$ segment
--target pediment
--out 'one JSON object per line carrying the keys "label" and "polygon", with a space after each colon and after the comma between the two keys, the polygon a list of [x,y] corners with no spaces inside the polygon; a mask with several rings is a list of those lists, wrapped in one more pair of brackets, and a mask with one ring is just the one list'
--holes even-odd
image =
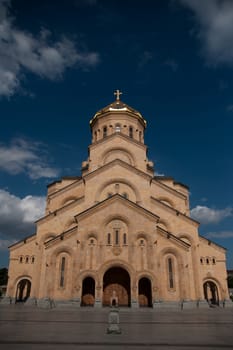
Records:
{"label": "pediment", "polygon": [[128,170],[133,173],[148,179],[151,180],[151,176],[144,172],[125,162],[120,159],[116,159],[102,166],[83,176],[83,177],[85,180],[89,178],[94,177],[104,172],[109,169],[113,170],[112,169],[117,166]]}
{"label": "pediment", "polygon": [[159,217],[155,214],[151,212],[137,204],[129,200],[118,194],[114,194],[113,196],[104,200],[100,202],[80,213],[74,216],[77,222],[81,220],[94,214],[99,214],[102,212],[105,217],[107,213],[115,213],[119,216],[122,215],[126,215],[126,212],[128,212],[132,219],[132,214],[142,216],[143,218],[147,218],[157,223],[159,221]]}
{"label": "pediment", "polygon": [[173,215],[174,216],[179,216],[180,219],[185,221],[189,224],[193,225],[196,227],[197,227],[201,224],[199,222],[192,218],[180,212],[180,211],[173,208],[165,203],[160,201],[152,196],[151,195],[151,199],[154,204],[160,207],[165,213],[169,213]]}
{"label": "pediment", "polygon": [[67,240],[69,238],[75,234],[76,234],[78,225],[77,227],[77,224],[76,226],[63,232],[55,237],[49,240],[44,243],[45,249],[47,249],[54,246],[54,245],[58,245],[62,242]]}
{"label": "pediment", "polygon": [[176,236],[177,235],[172,234],[172,233],[165,230],[158,225],[157,228],[157,233],[161,236],[169,240],[174,244],[178,246],[184,248],[182,249],[188,250],[190,248],[190,244],[189,244]]}

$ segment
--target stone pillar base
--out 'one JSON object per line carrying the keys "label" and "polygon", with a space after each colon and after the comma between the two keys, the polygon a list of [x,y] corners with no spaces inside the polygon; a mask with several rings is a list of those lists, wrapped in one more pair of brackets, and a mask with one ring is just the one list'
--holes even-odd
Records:
{"label": "stone pillar base", "polygon": [[208,302],[204,299],[202,300],[197,300],[197,308],[203,308],[201,309],[205,308],[209,308],[209,306]]}
{"label": "stone pillar base", "polygon": [[50,308],[51,309],[56,307],[55,301],[49,298],[41,298],[43,299],[38,299],[37,302],[37,306],[41,308],[48,308],[48,309]]}
{"label": "stone pillar base", "polygon": [[205,307],[205,309],[209,308],[209,306],[208,302],[204,299],[202,300],[185,300],[181,301],[181,309],[192,309],[199,308],[204,309]]}
{"label": "stone pillar base", "polygon": [[224,308],[232,308],[233,307],[233,303],[231,299],[227,299],[227,300],[220,301],[219,305]]}
{"label": "stone pillar base", "polygon": [[31,298],[32,297],[28,298],[24,304],[26,306],[37,306],[37,299],[33,297]]}
{"label": "stone pillar base", "polygon": [[94,307],[98,308],[102,307],[102,301],[99,299],[95,299],[95,302]]}
{"label": "stone pillar base", "polygon": [[14,304],[15,302],[15,298],[12,298],[8,296],[4,296],[2,300],[1,299],[0,304],[5,304],[3,305],[10,304]]}
{"label": "stone pillar base", "polygon": [[131,307],[134,308],[139,308],[139,305],[137,300],[132,300],[131,303]]}
{"label": "stone pillar base", "polygon": [[119,310],[117,308],[113,307],[110,311],[108,317],[108,323],[107,334],[121,334],[121,329],[119,325]]}

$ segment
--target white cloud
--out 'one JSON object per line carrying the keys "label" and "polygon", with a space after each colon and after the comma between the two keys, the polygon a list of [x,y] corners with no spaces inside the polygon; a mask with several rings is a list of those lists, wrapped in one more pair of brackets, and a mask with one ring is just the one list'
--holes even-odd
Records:
{"label": "white cloud", "polygon": [[7,246],[9,242],[13,242],[26,236],[34,233],[35,227],[34,223],[36,220],[44,215],[46,202],[45,197],[28,195],[22,199],[4,190],[0,190],[0,230],[1,246],[4,246],[4,241]]}
{"label": "white cloud", "polygon": [[5,1],[1,0],[0,3],[0,87],[0,96],[10,96],[14,94],[20,86],[20,82],[25,72],[29,71],[43,78],[47,78],[51,80],[60,79],[66,69],[75,65],[83,69],[95,66],[99,61],[99,55],[95,52],[84,52],[78,51],[74,42],[63,35],[58,41],[52,43],[51,36],[51,32],[46,29],[42,29],[38,37],[26,31],[21,30],[15,27],[13,18],[9,17],[9,9],[10,1]]}
{"label": "white cloud", "polygon": [[144,51],[140,57],[139,56],[139,61],[138,66],[140,69],[147,65],[147,64],[153,60],[153,54],[149,51]]}
{"label": "white cloud", "polygon": [[199,205],[197,206],[191,210],[191,217],[203,224],[208,224],[217,223],[228,217],[229,217],[233,216],[233,209],[229,207],[220,210],[216,209],[209,208],[205,206],[201,206]]}
{"label": "white cloud", "polygon": [[227,106],[227,111],[229,112],[233,112],[233,104]]}
{"label": "white cloud", "polygon": [[13,239],[11,240],[5,239],[1,239],[0,237],[0,251],[6,251],[10,245],[14,244],[17,240]]}
{"label": "white cloud", "polygon": [[233,231],[222,231],[218,232],[210,232],[206,234],[206,237],[209,238],[219,238],[223,239],[232,238],[233,236]]}
{"label": "white cloud", "polygon": [[202,51],[208,63],[212,65],[225,64],[233,65],[233,1],[229,0],[179,0],[179,2],[193,11],[197,24],[196,33],[202,44]]}
{"label": "white cloud", "polygon": [[165,61],[164,64],[164,65],[168,67],[174,72],[176,72],[178,69],[178,64],[175,60],[171,59],[169,59]]}
{"label": "white cloud", "polygon": [[23,139],[14,139],[9,146],[3,145],[5,144],[0,144],[0,170],[3,170],[12,175],[16,175],[21,173],[25,173],[32,179],[38,179],[43,177],[47,178],[51,178],[55,177],[59,174],[59,170],[48,165],[45,154],[43,152],[44,145],[37,143],[29,142]]}

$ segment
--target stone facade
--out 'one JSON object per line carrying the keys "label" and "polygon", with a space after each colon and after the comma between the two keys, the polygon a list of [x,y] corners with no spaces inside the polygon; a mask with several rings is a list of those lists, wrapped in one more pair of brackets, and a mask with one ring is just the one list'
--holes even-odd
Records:
{"label": "stone facade", "polygon": [[82,163],[82,177],[65,177],[48,186],[46,214],[36,222],[36,234],[26,238],[10,247],[9,280],[7,294],[13,300],[31,302],[35,300],[42,305],[52,301],[57,305],[68,302],[78,306],[87,305],[100,306],[114,303],[121,306],[171,307],[175,305],[194,306],[213,304],[221,304],[229,299],[227,282],[225,249],[209,240],[198,235],[198,222],[190,218],[189,199],[189,191],[187,187],[171,178],[154,175],[153,163],[147,159],[147,147],[144,143],[144,132],[147,124],[141,114],[122,102],[118,93],[115,101],[95,114],[90,123],[92,138],[88,159]]}

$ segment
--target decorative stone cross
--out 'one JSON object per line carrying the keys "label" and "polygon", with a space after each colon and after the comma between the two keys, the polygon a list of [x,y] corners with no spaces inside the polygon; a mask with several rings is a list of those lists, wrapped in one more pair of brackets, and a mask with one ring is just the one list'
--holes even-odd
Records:
{"label": "decorative stone cross", "polygon": [[120,90],[116,90],[114,93],[115,97],[116,95],[116,100],[119,101],[120,99],[120,95],[122,95],[122,92]]}

